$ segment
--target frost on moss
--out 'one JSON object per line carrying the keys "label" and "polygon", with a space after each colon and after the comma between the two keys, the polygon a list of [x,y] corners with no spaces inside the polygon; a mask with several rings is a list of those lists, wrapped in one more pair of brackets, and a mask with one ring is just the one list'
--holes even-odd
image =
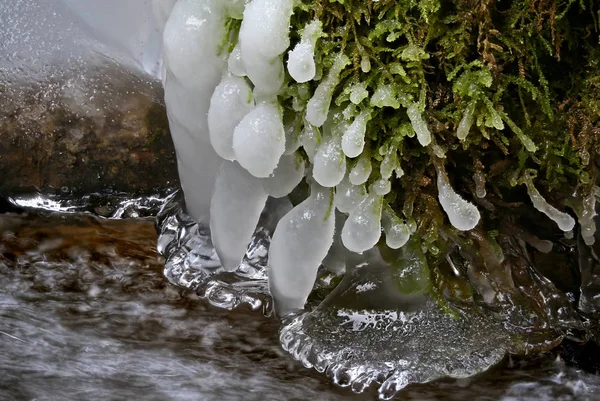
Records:
{"label": "frost on moss", "polygon": [[[303,41],[302,32],[316,20],[322,21],[322,34],[314,44],[316,71],[314,80],[299,84],[288,76],[279,98],[286,111],[298,113],[310,108],[312,95],[329,82],[327,93],[332,95],[331,109],[342,112],[351,127],[366,123],[363,146],[361,131],[347,160],[351,179],[366,161],[353,150],[369,152],[371,167],[366,187],[381,179],[384,171],[396,171],[391,177],[392,190],[383,199],[403,219],[415,219],[419,234],[425,239],[424,249],[436,249],[439,229],[450,225],[436,199],[438,195],[434,159],[443,158],[449,181],[459,195],[482,210],[481,226],[491,229],[512,213],[511,206],[519,202],[529,203],[525,178],[529,170],[536,170],[535,187],[548,203],[561,212],[569,212],[567,199],[588,199],[596,180],[594,161],[598,150],[600,127],[600,84],[599,4],[588,0],[518,0],[508,1],[480,0],[426,1],[404,0],[303,0],[296,2],[290,32],[292,49]],[[340,58],[345,56],[351,62],[340,71]],[[331,83],[331,70],[337,79]]]}

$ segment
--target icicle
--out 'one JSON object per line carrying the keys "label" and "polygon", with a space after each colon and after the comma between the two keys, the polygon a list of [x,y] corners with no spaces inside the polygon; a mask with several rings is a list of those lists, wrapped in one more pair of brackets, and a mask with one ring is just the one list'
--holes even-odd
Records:
{"label": "icicle", "polygon": [[338,85],[341,71],[351,62],[348,57],[342,54],[337,57],[326,78],[320,83],[315,91],[313,96],[309,101],[307,105],[306,116],[306,120],[315,126],[318,127],[322,126],[325,122],[329,113],[330,104],[332,99],[334,89]]}
{"label": "icicle", "polygon": [[247,76],[246,75],[244,64],[242,58],[241,50],[239,42],[238,42],[232,51],[228,59],[228,66],[229,70],[232,74],[241,77]]}
{"label": "icicle", "polygon": [[272,174],[285,150],[285,133],[281,114],[277,106],[273,104],[261,103],[246,115],[234,130],[233,141],[233,147],[237,161],[255,177],[267,177]]}
{"label": "icicle", "polygon": [[300,142],[308,157],[310,162],[313,162],[313,159],[316,153],[317,146],[319,145],[320,140],[320,136],[316,127],[309,123],[305,122],[303,129],[300,135]]}
{"label": "icicle", "polygon": [[387,246],[393,249],[397,249],[405,245],[410,238],[411,234],[409,227],[398,217],[388,205],[386,205],[383,210],[382,222],[383,224],[383,229],[386,235],[386,242]]}
{"label": "icicle", "polygon": [[310,197],[298,205],[280,220],[274,233],[269,252],[269,287],[274,299],[277,312],[281,315],[303,308],[307,298],[312,290],[316,277],[318,269],[332,244],[335,226],[335,214],[333,208],[333,190],[321,187],[317,184],[312,184]]}
{"label": "icicle", "polygon": [[596,207],[596,197],[593,191],[590,195],[586,197],[582,200],[582,207],[580,215],[578,217],[579,223],[581,227],[581,235],[585,243],[589,246],[593,245],[595,241],[596,223],[595,225]]}
{"label": "icicle", "polygon": [[460,140],[464,140],[468,134],[472,125],[474,121],[474,115],[477,103],[477,100],[472,100],[467,106],[465,110],[462,118],[458,126],[457,131],[457,138]]}
{"label": "icicle", "polygon": [[342,140],[342,148],[346,156],[352,158],[359,156],[363,151],[365,143],[365,136],[367,123],[370,119],[370,110],[362,110],[355,118],[343,135]]}
{"label": "icicle", "polygon": [[541,212],[545,214],[558,225],[561,230],[566,232],[572,230],[575,225],[575,220],[568,214],[560,211],[548,203],[540,194],[533,184],[532,178],[526,175],[524,182],[527,188],[527,191],[534,207]]}
{"label": "icicle", "polygon": [[431,135],[428,127],[426,122],[423,118],[422,113],[419,111],[417,103],[414,103],[409,106],[407,110],[407,114],[411,122],[413,128],[417,136],[418,141],[422,146],[426,146],[430,144],[431,140]]}
{"label": "icicle", "polygon": [[335,188],[335,206],[340,212],[349,213],[353,211],[364,199],[367,193],[364,185],[354,185],[350,183],[348,176],[346,176]]}
{"label": "icicle", "polygon": [[356,164],[352,169],[349,175],[349,181],[354,185],[360,185],[365,183],[368,179],[372,171],[372,167],[370,159],[370,154],[367,152],[363,152],[359,158]]}
{"label": "icicle", "polygon": [[478,223],[480,219],[480,214],[477,208],[472,204],[464,199],[454,191],[442,166],[436,165],[437,175],[438,198],[441,205],[448,217],[452,225],[459,230],[464,231],[473,229]]}
{"label": "icicle", "polygon": [[381,218],[383,198],[373,194],[371,194],[361,202],[358,207],[351,212],[342,230],[342,240],[345,247],[349,250],[356,253],[362,253],[374,247],[377,243],[381,235]]}
{"label": "icicle", "polygon": [[346,159],[342,151],[340,127],[334,127],[329,135],[324,135],[318,148],[313,160],[313,177],[319,184],[325,187],[333,187],[340,183],[346,172]]}
{"label": "icicle", "polygon": [[482,199],[486,197],[487,191],[486,193],[485,182],[485,177],[482,171],[478,169],[477,169],[474,174],[474,179],[476,190],[476,196]]}
{"label": "icicle", "polygon": [[[338,211],[335,217],[335,230],[333,242],[326,257],[322,262],[323,267],[333,274],[338,275],[343,274],[346,268],[346,256],[348,252],[342,243],[341,236],[342,229],[347,217]],[[337,200],[337,193],[336,195],[336,202]]]}
{"label": "icicle", "polygon": [[260,180],[252,176],[235,162],[224,161],[218,171],[212,196],[210,211],[210,224],[212,241],[221,262],[224,268],[231,271],[236,269],[244,256],[249,242],[254,232],[262,211],[265,206],[268,195],[263,189]]}
{"label": "icicle", "polygon": [[[179,0],[174,6],[165,27],[163,39],[164,64],[168,72],[164,81],[165,97],[169,119],[171,133],[177,152],[179,174],[182,187],[184,191],[188,213],[199,221],[209,214],[211,192],[205,189],[212,187],[218,168],[220,159],[211,146],[208,130],[207,116],[211,95],[221,79],[226,66],[224,58],[218,55],[217,49],[223,37],[225,17],[219,0],[209,0],[201,2],[193,0]],[[204,21],[199,26],[196,21]]]}
{"label": "icicle", "polygon": [[293,0],[253,0],[246,6],[239,36],[239,40],[242,57],[246,73],[255,86],[255,94],[269,98],[275,96],[279,91],[283,83],[284,75],[283,63],[280,56],[289,46],[289,29],[293,6]]}
{"label": "icicle", "polygon": [[305,164],[297,155],[283,155],[280,161],[272,176],[267,178],[262,179],[263,186],[266,192],[271,196],[275,198],[280,198],[288,195],[300,182],[304,176],[305,170]]}
{"label": "icicle", "polygon": [[216,88],[212,96],[208,113],[208,124],[211,143],[217,154],[224,159],[232,161],[236,159],[233,148],[233,134],[235,128],[243,118],[254,106],[254,100],[252,94],[251,89],[243,78],[236,77],[231,75],[227,75],[222,78],[220,83]]}
{"label": "icicle", "polygon": [[301,144],[299,138],[299,136],[296,131],[297,127],[296,121],[295,120],[289,124],[285,125],[284,130],[285,128],[285,148],[284,155],[289,155],[293,154],[297,151]]}
{"label": "icicle", "polygon": [[322,29],[322,23],[318,20],[314,20],[305,26],[300,41],[293,50],[288,53],[288,71],[290,75],[296,82],[301,83],[309,81],[314,78],[316,71],[314,56],[316,43],[319,37],[323,34]]}
{"label": "icicle", "polygon": [[362,72],[364,73],[368,73],[371,69],[371,64],[370,60],[368,56],[363,56],[361,59],[361,64],[360,62]]}

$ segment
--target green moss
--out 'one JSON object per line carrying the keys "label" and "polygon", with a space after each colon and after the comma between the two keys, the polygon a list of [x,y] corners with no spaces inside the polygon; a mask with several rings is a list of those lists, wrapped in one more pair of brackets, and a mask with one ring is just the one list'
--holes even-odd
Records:
{"label": "green moss", "polygon": [[[362,111],[369,111],[365,149],[369,149],[373,170],[369,183],[379,178],[382,163],[386,172],[393,163],[392,191],[384,200],[398,213],[415,220],[426,251],[432,255],[445,247],[438,234],[441,229],[452,230],[438,203],[432,154],[445,153],[445,165],[453,187],[467,200],[476,203],[474,174],[485,180],[487,209],[483,213],[482,225],[492,226],[512,211],[502,206],[510,202],[526,200],[522,190],[514,190],[528,170],[536,171],[535,186],[551,204],[564,211],[567,207],[566,201],[574,192],[589,193],[596,180],[594,161],[600,146],[600,56],[599,23],[600,3],[595,1],[555,0],[426,0],[298,0],[292,20],[291,46],[298,42],[304,26],[315,19],[322,21],[324,36],[317,41],[316,56],[318,75],[325,77],[339,55],[347,56],[351,63],[340,73],[340,81],[333,94],[333,105],[351,117]],[[320,81],[298,85],[288,76],[280,100],[287,111],[301,112]],[[407,114],[408,107],[415,107],[425,120],[432,136],[432,145],[423,148],[415,138],[414,124]],[[463,120],[461,138],[456,135]],[[349,169],[356,162],[349,159]]]}

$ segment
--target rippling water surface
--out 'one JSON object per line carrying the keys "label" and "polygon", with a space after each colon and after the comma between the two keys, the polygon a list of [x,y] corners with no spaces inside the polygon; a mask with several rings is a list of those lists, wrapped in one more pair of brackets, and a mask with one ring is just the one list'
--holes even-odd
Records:
{"label": "rippling water surface", "polygon": [[[332,385],[326,376],[301,367],[279,348],[277,332],[279,321],[245,309],[229,312],[212,308],[194,294],[169,285],[162,275],[163,261],[155,251],[156,236],[152,220],[105,220],[86,215],[35,214],[23,215],[0,214],[0,400],[372,400],[377,397],[374,391],[359,395]],[[408,387],[397,399],[421,400],[600,400],[600,377],[567,366],[553,355],[542,355],[526,359],[510,360],[479,377],[461,381],[449,380]]]}

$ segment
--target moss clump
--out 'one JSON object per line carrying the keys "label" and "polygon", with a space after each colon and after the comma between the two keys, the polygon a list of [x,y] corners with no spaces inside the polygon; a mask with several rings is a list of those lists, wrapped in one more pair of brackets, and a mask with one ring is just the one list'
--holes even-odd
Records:
{"label": "moss clump", "polygon": [[[443,248],[438,233],[448,229],[448,223],[437,201],[435,162],[444,166],[455,189],[465,198],[485,209],[482,226],[497,226],[497,220],[513,213],[514,206],[527,199],[523,182],[532,176],[537,190],[557,209],[567,211],[567,199],[584,197],[592,192],[596,177],[594,161],[598,152],[600,127],[600,2],[577,0],[423,0],[302,0],[297,2],[292,20],[291,48],[300,41],[302,28],[315,19],[322,21],[323,34],[316,46],[317,79],[300,85],[288,77],[285,92],[279,97],[287,116],[296,114],[305,108],[311,94],[341,54],[352,62],[342,70],[334,92],[332,106],[351,118],[362,112],[368,113],[365,151],[370,152],[373,170],[368,183],[379,180],[382,165],[396,172],[391,191],[384,199],[396,212],[416,221],[425,249],[434,253]],[[431,143],[425,147],[414,138],[418,133],[420,115],[431,134]],[[295,130],[299,134],[303,124],[299,121]],[[358,159],[348,159],[350,169]]]}

